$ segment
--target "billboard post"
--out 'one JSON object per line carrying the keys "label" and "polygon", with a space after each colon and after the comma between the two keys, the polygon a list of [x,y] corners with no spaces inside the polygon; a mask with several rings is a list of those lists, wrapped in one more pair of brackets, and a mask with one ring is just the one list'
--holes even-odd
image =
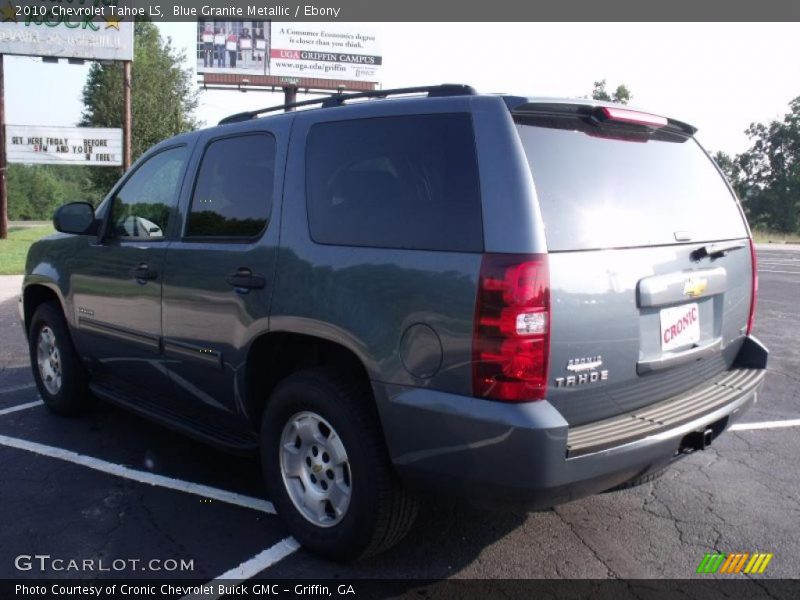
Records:
{"label": "billboard post", "polygon": [[7,239],[8,233],[6,175],[6,141],[4,83],[4,69],[3,60],[4,56],[0,52],[0,239]]}
{"label": "billboard post", "polygon": [[130,169],[132,157],[131,146],[132,118],[131,95],[131,61],[127,60],[123,62],[123,105],[124,109],[123,126],[123,173]]}
{"label": "billboard post", "polygon": [[[284,95],[284,104],[287,105],[291,104],[297,101],[297,86],[290,85],[283,87]],[[289,111],[294,110],[293,108],[288,108],[285,110]]]}

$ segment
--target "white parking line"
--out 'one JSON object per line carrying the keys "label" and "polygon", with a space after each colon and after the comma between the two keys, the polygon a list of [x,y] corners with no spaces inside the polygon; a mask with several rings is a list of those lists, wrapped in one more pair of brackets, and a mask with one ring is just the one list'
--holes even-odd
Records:
{"label": "white parking line", "polygon": [[4,435],[0,435],[0,445],[30,452],[87,467],[94,470],[142,483],[188,493],[255,510],[270,514],[276,514],[272,503],[263,499],[242,495],[234,492],[147,472],[141,471],[93,457],[79,454],[71,451]]}
{"label": "white parking line", "polygon": [[3,409],[0,410],[0,416],[13,413],[35,407],[43,405],[43,401],[41,400],[31,402]]}
{"label": "white parking line", "polygon": [[763,422],[741,423],[734,424],[730,428],[731,431],[758,430],[763,429],[784,428],[800,426],[800,419],[795,419],[791,420],[771,421]]}
{"label": "white parking line", "polygon": [[224,573],[206,584],[211,586],[213,591],[211,595],[204,594],[200,595],[186,595],[180,600],[216,600],[224,594],[217,593],[219,583],[228,586],[232,586],[254,577],[260,572],[290,555],[300,548],[299,544],[293,537],[287,537],[236,567]]}
{"label": "white parking line", "polygon": [[796,271],[779,270],[761,269],[759,267],[758,271],[759,273],[763,272],[776,273],[797,274],[800,274],[800,270]]}
{"label": "white parking line", "polygon": [[[65,461],[119,477],[138,482],[192,494],[259,511],[272,515],[276,514],[274,507],[269,501],[244,495],[213,487],[141,471],[93,457],[80,454],[67,450],[0,434],[0,445],[30,452],[40,455]],[[295,552],[301,546],[294,538],[288,537],[209,582],[213,589],[219,589],[218,584],[234,585],[252,577]],[[41,400],[1,410],[0,415],[11,413],[44,404]],[[186,596],[182,600],[200,599],[207,600],[216,600],[223,595],[216,593],[212,595]]]}
{"label": "white parking line", "polygon": [[8,388],[0,389],[0,394],[12,393],[15,392],[34,388],[36,387],[36,383],[28,383],[30,384],[25,384],[14,386]]}

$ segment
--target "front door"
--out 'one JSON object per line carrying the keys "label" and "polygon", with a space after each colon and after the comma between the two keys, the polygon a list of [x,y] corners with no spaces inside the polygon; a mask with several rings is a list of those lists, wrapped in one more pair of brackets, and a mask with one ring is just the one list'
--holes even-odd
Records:
{"label": "front door", "polygon": [[190,149],[185,144],[157,151],[139,163],[114,194],[106,214],[102,239],[97,243],[93,243],[77,256],[72,278],[73,299],[81,344],[93,358],[99,378],[108,377],[125,384],[124,390],[137,396],[144,396],[152,392],[168,395],[171,391],[170,380],[161,355],[161,301],[163,272],[170,229],[174,224],[177,203]]}
{"label": "front door", "polygon": [[280,197],[281,178],[275,175],[282,174],[288,123],[267,130],[215,137],[211,134],[199,141],[193,162],[196,175],[191,194],[182,210],[187,215],[180,237],[170,247],[165,268],[163,299],[164,349],[178,398],[219,425],[239,426],[242,422],[245,360],[249,342],[261,332],[266,332],[278,241],[278,203],[272,200]]}

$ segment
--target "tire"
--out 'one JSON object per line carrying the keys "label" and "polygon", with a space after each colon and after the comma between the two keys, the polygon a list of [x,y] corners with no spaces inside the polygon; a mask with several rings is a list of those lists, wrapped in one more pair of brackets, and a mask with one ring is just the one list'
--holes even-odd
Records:
{"label": "tire", "polygon": [[658,480],[666,473],[667,469],[666,467],[660,469],[639,477],[633,479],[608,490],[610,492],[625,490],[640,486]]}
{"label": "tire", "polygon": [[[279,384],[272,394],[263,415],[261,431],[261,458],[265,479],[278,513],[301,545],[325,557],[339,561],[349,561],[379,553],[399,542],[410,529],[416,517],[418,506],[416,499],[403,489],[391,466],[380,428],[369,386],[349,381],[327,369],[311,369],[291,375]],[[335,511],[333,500],[340,510]]]}
{"label": "tire", "polygon": [[59,306],[51,301],[39,306],[32,317],[28,338],[30,359],[35,382],[42,399],[47,408],[54,413],[65,416],[74,416],[86,412],[92,404],[88,390],[86,372],[74,348],[68,328]]}

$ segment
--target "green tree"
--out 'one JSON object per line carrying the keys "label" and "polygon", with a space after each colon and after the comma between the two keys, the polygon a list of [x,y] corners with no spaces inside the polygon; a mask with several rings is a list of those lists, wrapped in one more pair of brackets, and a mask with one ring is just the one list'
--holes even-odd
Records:
{"label": "green tree", "polygon": [[96,204],[101,195],[94,187],[88,167],[74,165],[40,165],[10,164],[7,168],[7,188],[10,220],[49,220],[58,205],[73,201],[89,201]]}
{"label": "green tree", "polygon": [[[133,161],[154,144],[174,135],[194,129],[199,125],[193,114],[198,104],[198,93],[193,82],[191,69],[185,68],[185,54],[174,49],[170,38],[162,39],[157,28],[153,23],[142,21],[134,23],[135,48],[132,69],[131,95],[132,129],[131,144]],[[99,127],[121,127],[123,122],[123,87],[122,65],[93,63],[83,90],[84,109],[80,125]],[[104,193],[108,191],[121,174],[121,169],[105,167],[91,167],[91,176],[96,188]]]}
{"label": "green tree", "polygon": [[591,96],[591,98],[595,100],[613,102],[627,105],[633,96],[629,89],[623,84],[618,85],[616,89],[610,94],[606,89],[607,81],[604,79],[599,81],[595,81],[593,90]]}
{"label": "green tree", "polygon": [[[102,197],[102,193],[94,187],[91,175],[91,169],[83,165],[45,165],[44,168],[52,173],[54,177],[58,180],[63,198],[63,202],[82,201],[87,201],[97,204]],[[50,218],[49,214],[46,218]]]}
{"label": "green tree", "polygon": [[46,169],[43,165],[9,165],[7,172],[7,190],[9,202],[8,211],[8,219],[13,220],[42,220],[49,219],[57,206],[62,203],[64,195],[60,183],[51,170]]}
{"label": "green tree", "polygon": [[774,120],[766,124],[753,122],[746,132],[752,144],[750,149],[737,157],[734,161],[738,169],[736,186],[752,224],[759,227],[764,227],[782,232],[800,232],[800,96],[789,103],[789,110],[782,121]]}
{"label": "green tree", "polygon": [[740,177],[741,171],[735,159],[723,151],[718,151],[712,157],[715,162],[735,189],[740,182]]}

